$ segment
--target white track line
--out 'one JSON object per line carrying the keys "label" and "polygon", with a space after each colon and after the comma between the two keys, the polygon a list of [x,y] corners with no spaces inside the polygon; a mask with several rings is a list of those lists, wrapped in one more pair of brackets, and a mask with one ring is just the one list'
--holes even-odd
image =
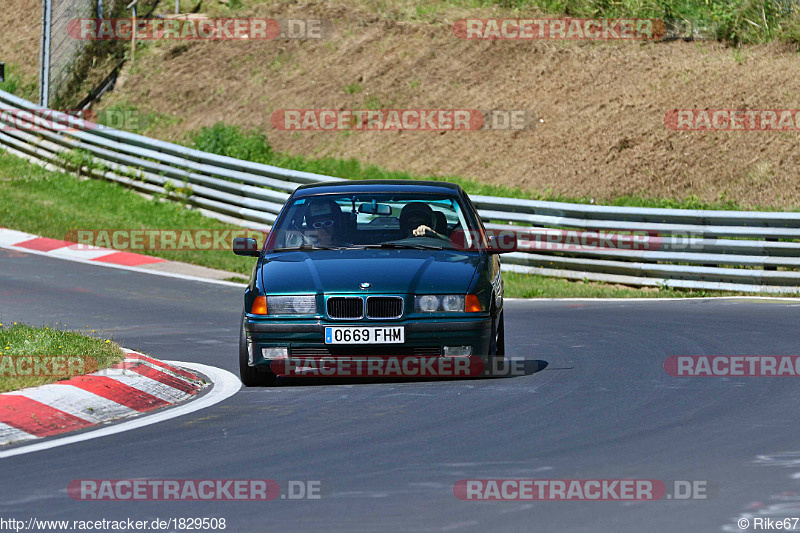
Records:
{"label": "white track line", "polygon": [[197,399],[178,406],[153,413],[136,419],[78,434],[23,446],[5,451],[0,451],[0,459],[26,454],[99,438],[143,427],[189,414],[214,405],[221,402],[237,393],[241,387],[241,383],[239,379],[228,371],[211,366],[195,363],[171,361],[164,361],[170,364],[187,368],[205,375],[209,378],[213,386],[208,393]]}

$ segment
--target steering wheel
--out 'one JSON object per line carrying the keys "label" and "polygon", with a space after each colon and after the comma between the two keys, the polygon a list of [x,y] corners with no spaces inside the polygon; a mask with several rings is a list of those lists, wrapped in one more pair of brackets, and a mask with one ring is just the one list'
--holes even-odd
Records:
{"label": "steering wheel", "polygon": [[290,230],[286,236],[285,241],[285,246],[290,248],[299,246],[302,244],[314,244],[306,234],[299,230]]}

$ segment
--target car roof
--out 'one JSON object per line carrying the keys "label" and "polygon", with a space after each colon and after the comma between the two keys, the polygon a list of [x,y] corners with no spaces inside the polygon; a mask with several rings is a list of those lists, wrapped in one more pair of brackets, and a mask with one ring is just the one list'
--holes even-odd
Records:
{"label": "car roof", "polygon": [[310,196],[324,194],[336,194],[394,192],[435,193],[449,195],[463,193],[459,185],[447,182],[412,180],[344,180],[335,182],[322,182],[303,185],[297,188],[293,194],[294,197]]}

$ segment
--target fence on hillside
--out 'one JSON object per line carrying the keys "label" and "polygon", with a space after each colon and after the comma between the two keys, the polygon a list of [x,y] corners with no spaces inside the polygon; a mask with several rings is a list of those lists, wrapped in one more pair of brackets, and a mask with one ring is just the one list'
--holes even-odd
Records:
{"label": "fence on hillside", "polygon": [[[71,21],[75,19],[118,18],[131,17],[130,12],[126,9],[131,0],[42,0],[43,15],[42,36],[40,48],[40,74],[39,103],[45,106],[57,102],[60,96],[79,80],[90,61],[116,55],[120,56],[124,50],[124,44],[120,41],[94,41],[77,39],[67,31]],[[140,0],[138,5],[140,13],[150,13],[155,6],[157,0]]]}

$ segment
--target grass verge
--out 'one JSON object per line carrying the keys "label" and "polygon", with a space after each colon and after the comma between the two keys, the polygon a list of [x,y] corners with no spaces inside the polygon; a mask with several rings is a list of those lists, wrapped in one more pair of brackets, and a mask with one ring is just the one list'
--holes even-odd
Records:
{"label": "grass verge", "polygon": [[[104,340],[65,330],[35,327],[14,322],[13,324],[0,324],[0,392],[4,392],[42,385],[77,375],[105,368],[122,360],[125,356],[119,346],[109,340]],[[42,366],[36,367],[33,363],[33,359],[27,360],[31,356],[48,356],[37,360],[47,362]],[[97,365],[90,365],[90,361]]]}
{"label": "grass verge", "polygon": [[5,67],[5,80],[0,83],[0,90],[13,94],[16,96],[32,101],[37,101],[38,97],[38,80],[34,79],[27,79],[21,74],[21,70],[18,65],[9,63]]}
{"label": "grass verge", "polygon": [[[684,298],[718,296],[741,296],[745,293],[722,291],[713,291],[682,289],[676,289],[665,287],[658,287],[636,288],[623,285],[586,281],[572,281],[561,278],[557,278],[538,275],[512,272],[504,272],[505,296],[509,298],[667,298]],[[783,296],[796,296],[788,294]]]}
{"label": "grass verge", "polygon": [[[198,212],[176,203],[144,198],[132,191],[114,183],[87,179],[80,180],[71,175],[47,171],[22,159],[0,152],[0,226],[58,239],[65,239],[68,231],[80,229],[194,229],[199,230],[242,229],[204,216]],[[230,250],[145,250],[139,252],[170,260],[186,262],[243,274],[249,276],[253,263],[252,258],[235,256]]]}

